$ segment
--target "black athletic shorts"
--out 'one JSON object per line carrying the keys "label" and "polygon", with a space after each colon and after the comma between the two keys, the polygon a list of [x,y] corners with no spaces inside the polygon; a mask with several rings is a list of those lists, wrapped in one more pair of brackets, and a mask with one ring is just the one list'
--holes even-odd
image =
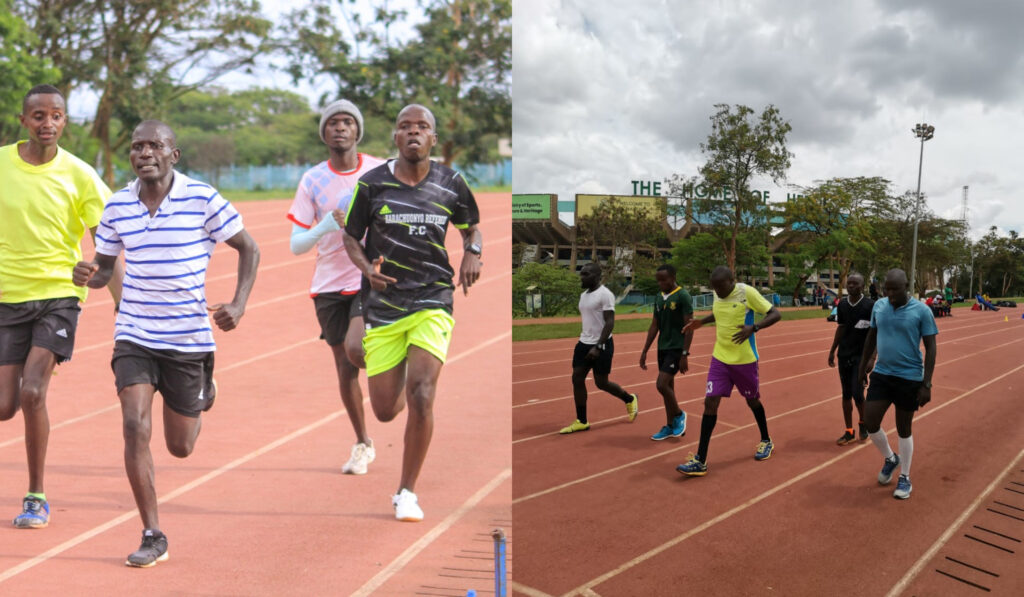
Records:
{"label": "black athletic shorts", "polygon": [[78,297],[59,298],[30,301],[19,303],[0,303],[0,365],[24,364],[31,347],[36,346],[49,350],[57,356],[57,364],[71,360],[78,317],[81,310]]}
{"label": "black athletic shorts", "polygon": [[361,304],[358,293],[346,294],[338,293],[319,294],[314,299],[314,304],[318,321],[321,328],[320,338],[326,340],[329,345],[334,346],[343,343],[351,319],[361,316]]}
{"label": "black athletic shorts", "polygon": [[155,349],[121,340],[115,342],[111,366],[114,372],[117,391],[121,391],[129,385],[146,384],[154,386],[163,397],[165,404],[175,412],[187,417],[198,417],[200,413],[211,408],[216,397],[213,382],[214,352],[191,353],[168,349]]}
{"label": "black athletic shorts", "polygon": [[864,398],[863,386],[859,377],[860,355],[854,357],[842,358],[837,359],[837,366],[841,383],[842,399],[845,400],[852,399],[856,402],[862,402]]}
{"label": "black athletic shorts", "polygon": [[595,345],[578,342],[575,348],[572,363],[573,369],[582,368],[589,370],[593,370],[595,374],[608,375],[611,371],[614,348],[613,340],[610,337],[605,343],[605,348],[596,359],[592,360],[587,359],[586,356]]}
{"label": "black athletic shorts", "polygon": [[898,408],[905,411],[917,411],[919,407],[917,397],[922,382],[879,373],[877,371],[871,372],[866,400],[871,401],[886,401],[893,404]]}
{"label": "black athletic shorts", "polygon": [[658,367],[659,372],[674,374],[678,373],[678,368],[679,362],[682,356],[682,349],[658,349],[657,353]]}

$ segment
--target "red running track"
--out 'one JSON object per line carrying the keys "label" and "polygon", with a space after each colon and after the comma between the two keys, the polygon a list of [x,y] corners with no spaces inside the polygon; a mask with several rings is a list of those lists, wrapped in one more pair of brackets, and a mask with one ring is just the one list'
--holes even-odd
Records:
{"label": "red running track", "polygon": [[[112,302],[106,291],[93,291],[82,312],[74,360],[58,368],[48,399],[52,427],[46,481],[53,514],[48,529],[25,531],[0,523],[0,594],[153,595],[407,595],[427,591],[437,595],[465,595],[468,589],[493,590],[491,528],[510,530],[511,469],[510,428],[510,195],[479,195],[486,252],[482,278],[465,298],[459,292],[455,304],[456,328],[437,394],[434,439],[416,489],[427,516],[420,524],[395,522],[390,497],[398,483],[405,416],[387,424],[376,422],[367,404],[368,428],[377,446],[377,459],[365,477],[340,474],[354,438],[340,400],[330,350],[322,343],[308,291],[314,255],[293,256],[288,248],[287,200],[236,204],[262,251],[262,262],[247,312],[236,331],[217,334],[218,404],[203,416],[203,429],[193,456],[181,461],[170,456],[163,445],[161,423],[157,414],[152,443],[162,526],[169,538],[169,560],[147,570],[125,568],[124,557],[138,546],[141,526],[123,468],[120,414],[109,364],[113,326]],[[0,501],[13,519],[27,482],[21,416],[0,426],[0,474],[4,480]],[[232,249],[218,246],[206,281],[209,302],[229,301],[234,289],[236,261]],[[454,264],[461,260],[461,240],[455,230],[449,238]]]}
{"label": "red running track", "polygon": [[[835,325],[821,320],[784,321],[758,335],[762,394],[776,451],[770,459],[759,463],[752,458],[759,434],[748,408],[736,394],[722,403],[709,452],[709,474],[687,479],[673,469],[696,450],[713,330],[699,330],[693,342],[690,373],[676,378],[676,395],[689,416],[686,436],[655,443],[648,437],[666,422],[652,364],[646,373],[637,364],[645,333],[618,334],[612,380],[640,396],[640,416],[628,424],[622,402],[596,390],[588,379],[590,431],[560,437],[556,431],[574,418],[569,375],[573,339],[514,343],[513,348],[513,513],[517,528],[515,594],[610,596],[651,595],[979,595],[987,590],[1004,595],[1024,595],[1024,416],[1019,405],[1024,393],[1024,323],[1018,310],[993,313],[958,311],[955,317],[940,319],[933,401],[917,414],[914,424],[913,494],[907,502],[892,498],[893,484],[882,488],[875,480],[882,460],[871,442],[836,446],[843,427],[837,372],[826,365]],[[892,409],[882,425],[896,445]]]}

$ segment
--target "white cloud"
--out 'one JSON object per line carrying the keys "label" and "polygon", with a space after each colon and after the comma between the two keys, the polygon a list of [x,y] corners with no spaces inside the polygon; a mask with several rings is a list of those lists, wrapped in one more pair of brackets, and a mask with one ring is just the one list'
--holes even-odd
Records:
{"label": "white cloud", "polygon": [[[788,146],[795,155],[787,182],[804,185],[835,176],[879,175],[891,179],[897,192],[916,188],[919,142],[910,131],[918,121],[936,126],[935,138],[925,144],[922,184],[929,208],[943,216],[959,216],[963,185],[970,186],[970,223],[976,234],[992,225],[1024,232],[1024,208],[1014,197],[1024,186],[1024,173],[1017,164],[1023,143],[1012,132],[1023,129],[1024,115],[1019,108],[1024,98],[1024,39],[1016,29],[1024,19],[1024,5],[1008,0],[978,4],[950,0],[883,3],[866,0],[831,4],[808,0],[717,2],[514,0],[513,141],[515,150],[513,187],[516,192],[557,193],[563,201],[583,192],[632,193],[632,179],[662,180],[674,173],[693,175],[704,160],[698,145],[707,138],[715,103],[746,104],[758,111],[771,102],[793,126]],[[772,197],[784,197],[786,188],[779,188]]]}

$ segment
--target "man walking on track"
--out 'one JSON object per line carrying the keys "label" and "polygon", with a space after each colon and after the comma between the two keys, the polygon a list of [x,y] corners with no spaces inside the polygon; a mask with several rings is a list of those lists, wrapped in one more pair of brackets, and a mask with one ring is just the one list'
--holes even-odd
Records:
{"label": "man walking on track", "polygon": [[[125,251],[124,299],[116,320],[112,367],[122,410],[125,468],[144,527],[141,547],[127,557],[126,565],[145,568],[167,559],[167,537],[160,531],[152,456],[149,445],[152,428],[152,405],[155,391],[162,394],[165,444],[172,455],[183,459],[192,452],[201,428],[201,413],[211,408],[217,393],[213,376],[215,344],[207,310],[213,313],[213,321],[224,331],[234,330],[242,316],[255,279],[259,256],[256,244],[243,227],[241,216],[215,189],[173,170],[180,156],[172,129],[160,121],[144,121],[133,130],[129,159],[138,179],[113,195],[104,210],[97,236],[96,254],[92,262],[81,262],[74,268],[74,283],[95,288],[104,284],[120,251]],[[204,290],[206,269],[216,242],[225,242],[239,253],[236,289],[231,303],[207,306]]]}
{"label": "man walking on track", "polygon": [[341,398],[355,432],[356,442],[351,451],[350,458],[341,468],[344,474],[365,474],[375,458],[375,448],[366,431],[362,394],[358,381],[358,369],[365,366],[362,351],[363,321],[359,301],[362,274],[346,253],[341,229],[356,183],[363,174],[384,162],[380,159],[360,153],[356,149],[363,136],[363,118],[359,109],[353,103],[342,99],[330,104],[323,110],[320,121],[320,136],[329,149],[330,158],[308,170],[302,177],[287,217],[293,222],[290,246],[293,253],[299,255],[317,246],[317,258],[310,291],[323,338],[332,350],[339,383]]}
{"label": "man walking on track", "polygon": [[589,430],[590,426],[587,416],[587,399],[586,376],[591,369],[597,387],[623,401],[626,405],[627,417],[630,422],[634,421],[638,412],[638,397],[634,394],[630,394],[608,378],[611,370],[614,351],[613,338],[615,296],[610,290],[601,284],[601,267],[592,262],[584,265],[579,272],[581,287],[585,290],[581,294],[578,306],[582,321],[582,330],[572,358],[572,380],[576,417],[574,422],[560,430],[561,435]]}
{"label": "man walking on track", "polygon": [[[445,238],[449,222],[462,232],[463,252],[458,281],[465,293],[479,279],[482,236],[478,230],[479,212],[474,196],[460,174],[429,159],[431,149],[437,142],[435,116],[424,106],[412,104],[399,111],[393,136],[400,156],[370,171],[359,180],[347,213],[344,230],[345,250],[363,274],[363,314],[367,330],[364,343],[370,400],[375,414],[380,421],[392,421],[409,402],[401,478],[392,502],[397,520],[420,521],[424,516],[414,489],[431,440],[433,429],[433,406],[437,381],[446,356],[454,321],[452,317],[454,284]],[[366,236],[366,249],[358,242]]]}
{"label": "man walking on track", "polygon": [[[909,296],[906,274],[900,268],[887,272],[883,285],[885,297],[876,302],[871,313],[870,329],[866,338],[859,373],[860,382],[867,384],[869,369],[867,359],[877,348],[877,361],[870,377],[865,408],[865,423],[870,437],[885,459],[878,477],[879,484],[889,484],[896,466],[901,467],[894,498],[908,499],[912,490],[910,473],[913,451],[912,424],[914,412],[931,400],[932,377],[936,358],[936,336],[938,332],[931,310],[921,302]],[[890,404],[894,404],[899,454],[894,454],[884,431],[880,429],[881,422]],[[922,364],[920,347],[923,340],[925,356]]]}
{"label": "man walking on track", "polygon": [[[44,473],[50,427],[46,401],[48,387],[56,365],[71,360],[80,307],[87,291],[72,284],[72,270],[81,258],[80,242],[86,230],[94,235],[110,191],[91,166],[57,146],[67,121],[65,99],[58,89],[50,85],[38,85],[26,93],[19,119],[30,139],[0,148],[0,330],[0,420],[10,420],[19,410],[23,413],[29,482],[21,513],[12,520],[16,528],[44,528],[49,524],[50,508],[44,489]],[[122,268],[114,262],[109,287],[116,307],[119,302]]]}
{"label": "man walking on track", "polygon": [[[858,415],[859,440],[864,442],[868,437],[864,422],[864,393],[860,378],[860,362],[864,345],[870,326],[871,313],[875,302],[863,295],[863,276],[852,272],[847,278],[847,285],[848,296],[843,298],[837,307],[837,327],[828,356],[828,367],[836,367],[836,356],[838,348],[839,365],[838,369],[841,385],[841,396],[845,427],[844,433],[835,441],[839,445],[845,445],[857,440],[852,421],[852,412],[855,405]],[[871,370],[873,363],[869,362],[866,370]]]}
{"label": "man walking on track", "polygon": [[679,407],[674,390],[674,378],[677,372],[683,374],[687,373],[689,350],[693,334],[683,332],[683,328],[692,318],[692,300],[689,294],[676,284],[676,271],[673,266],[667,264],[657,267],[656,280],[662,294],[656,297],[653,317],[639,361],[640,369],[647,371],[647,353],[657,335],[658,339],[657,361],[658,371],[656,386],[663,398],[667,423],[650,438],[657,441],[670,437],[679,437],[685,434],[686,424],[686,414]]}
{"label": "man walking on track", "polygon": [[[689,461],[676,467],[679,472],[692,476],[706,475],[708,447],[717,419],[718,407],[722,398],[730,396],[734,385],[745,398],[758,426],[761,438],[755,449],[755,460],[767,460],[772,454],[774,446],[768,432],[766,414],[760,399],[758,371],[758,356],[755,335],[758,331],[774,324],[781,319],[781,313],[754,288],[735,281],[733,273],[728,267],[718,266],[711,274],[710,283],[715,293],[712,314],[701,319],[692,319],[684,328],[683,332],[692,332],[709,323],[716,322],[716,340],[707,379],[707,385],[698,452],[690,457]],[[754,313],[765,314],[760,324],[754,322]]]}

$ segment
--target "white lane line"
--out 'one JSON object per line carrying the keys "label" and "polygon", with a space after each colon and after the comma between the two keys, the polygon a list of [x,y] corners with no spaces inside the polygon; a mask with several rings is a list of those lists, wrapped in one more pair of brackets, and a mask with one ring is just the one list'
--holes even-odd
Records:
{"label": "white lane line", "polygon": [[388,580],[403,569],[409,562],[474,508],[488,495],[502,483],[511,477],[511,468],[506,468],[482,487],[457,509],[447,516],[444,520],[407,548],[394,560],[356,591],[352,593],[352,597],[364,597],[372,594]]}
{"label": "white lane line", "polygon": [[919,574],[921,570],[947,542],[950,538],[969,516],[971,516],[981,503],[1000,483],[1006,476],[1024,457],[1023,449],[993,480],[977,497],[908,571],[903,578],[898,581],[888,593],[886,597],[896,597],[904,591],[912,580]]}

